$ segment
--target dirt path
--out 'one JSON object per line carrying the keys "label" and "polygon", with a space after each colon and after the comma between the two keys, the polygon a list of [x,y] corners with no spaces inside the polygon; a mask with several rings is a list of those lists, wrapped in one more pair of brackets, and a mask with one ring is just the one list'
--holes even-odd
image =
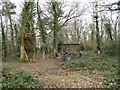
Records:
{"label": "dirt path", "polygon": [[99,80],[103,77],[99,77],[99,76],[95,74],[95,75],[90,77],[83,75],[83,73],[79,71],[74,72],[70,72],[70,71],[66,69],[62,69],[57,66],[60,64],[57,64],[62,62],[60,61],[59,61],[51,59],[48,59],[44,60],[38,60],[34,62],[18,63],[12,64],[14,63],[3,63],[3,65],[9,65],[14,66],[14,69],[17,70],[24,70],[38,77],[38,79],[44,83],[44,88],[102,88],[103,86],[101,81]]}

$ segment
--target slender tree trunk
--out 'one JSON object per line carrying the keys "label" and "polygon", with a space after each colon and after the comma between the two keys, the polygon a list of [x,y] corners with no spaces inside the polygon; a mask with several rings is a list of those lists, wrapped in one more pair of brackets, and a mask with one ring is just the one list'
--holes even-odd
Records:
{"label": "slender tree trunk", "polygon": [[45,58],[45,48],[47,47],[46,42],[45,32],[46,33],[44,30],[44,27],[43,22],[41,18],[39,9],[38,0],[37,2],[37,8],[38,20],[39,27],[40,31],[40,36],[41,36],[43,51],[42,49],[43,57],[43,61]]}
{"label": "slender tree trunk", "polygon": [[7,55],[6,45],[5,34],[3,24],[2,19],[2,15],[1,18],[1,23],[2,35],[2,56],[4,59]]}
{"label": "slender tree trunk", "polygon": [[[118,16],[118,39],[120,45],[120,11],[119,9]],[[120,0],[119,3],[118,7],[120,10]],[[120,48],[120,47],[119,46],[119,48]]]}
{"label": "slender tree trunk", "polygon": [[[118,67],[120,67],[120,1],[118,3],[119,12],[118,10],[118,56],[119,58],[118,63]],[[120,72],[120,68],[118,70],[118,75]]]}
{"label": "slender tree trunk", "polygon": [[16,44],[18,48],[18,53],[20,51],[20,47],[18,35],[17,25],[15,23],[14,27],[16,40]]}
{"label": "slender tree trunk", "polygon": [[[54,55],[58,54],[58,35],[57,24],[57,20],[58,19],[54,18],[54,26],[53,37],[53,41],[54,51]],[[56,56],[53,57],[56,58]]]}
{"label": "slender tree trunk", "polygon": [[[54,11],[54,21],[53,34],[53,40],[54,52],[54,56],[55,54],[54,58],[56,58],[56,54],[58,54],[58,19],[56,15],[56,10],[52,10]],[[54,7],[54,9],[55,9],[55,8]]]}
{"label": "slender tree trunk", "polygon": [[8,40],[9,42],[8,37],[8,19],[9,18],[5,17],[5,24],[6,22],[5,29],[5,36],[6,48],[7,56],[10,52],[10,46]]}
{"label": "slender tree trunk", "polygon": [[14,51],[14,34],[12,25],[12,21],[11,17],[10,10],[9,6],[6,4],[6,8],[7,8],[8,15],[10,22],[11,35],[12,48],[12,54]]}
{"label": "slender tree trunk", "polygon": [[116,42],[117,40],[117,22],[118,18],[116,18],[116,21],[114,27],[114,38]]}
{"label": "slender tree trunk", "polygon": [[43,61],[45,58],[45,51],[43,51]]}
{"label": "slender tree trunk", "polygon": [[[117,3],[119,3],[118,6],[119,10],[118,15],[118,58],[119,56],[118,65],[119,63],[118,67],[120,67],[120,1]],[[118,75],[120,72],[120,68],[118,68]]]}
{"label": "slender tree trunk", "polygon": [[96,37],[97,41],[96,39],[97,43],[97,50],[101,51],[100,50],[100,37],[99,32],[98,19],[98,11],[97,7],[98,9],[98,4],[97,0],[96,1],[96,6],[95,4],[96,14],[95,18],[96,20]]}
{"label": "slender tree trunk", "polygon": [[12,21],[10,13],[9,13],[10,24],[11,32],[11,36],[12,46],[14,49],[14,34],[12,25]]}
{"label": "slender tree trunk", "polygon": [[95,29],[93,28],[91,28],[92,32],[91,30],[91,44],[93,52],[95,51],[96,47],[96,43],[94,35],[95,35]]}
{"label": "slender tree trunk", "polygon": [[98,20],[98,15],[96,18],[96,33],[97,45],[97,50],[100,50],[100,38],[99,33]]}

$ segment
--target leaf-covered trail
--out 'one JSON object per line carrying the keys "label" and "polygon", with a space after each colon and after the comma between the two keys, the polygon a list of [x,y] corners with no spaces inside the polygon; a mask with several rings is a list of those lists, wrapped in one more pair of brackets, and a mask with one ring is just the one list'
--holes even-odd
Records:
{"label": "leaf-covered trail", "polygon": [[102,77],[96,72],[92,75],[89,75],[89,73],[83,74],[83,72],[79,71],[74,72],[70,72],[68,69],[64,69],[60,68],[59,63],[61,63],[61,61],[57,60],[49,59],[45,59],[47,60],[37,60],[33,62],[18,63],[18,62],[15,63],[11,62],[7,63],[9,62],[4,62],[3,65],[8,65],[14,67],[15,72],[17,69],[18,71],[22,70],[27,71],[27,72],[32,74],[38,77],[38,79],[44,83],[45,85],[42,87],[47,88],[102,88],[103,86],[101,80],[102,79],[104,78]]}

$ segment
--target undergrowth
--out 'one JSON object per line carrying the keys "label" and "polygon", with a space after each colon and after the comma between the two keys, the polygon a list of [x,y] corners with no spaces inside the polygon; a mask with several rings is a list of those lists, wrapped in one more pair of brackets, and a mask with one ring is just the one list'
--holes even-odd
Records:
{"label": "undergrowth", "polygon": [[95,54],[90,52],[86,52],[84,53],[83,54],[83,58],[77,59],[75,59],[68,61],[63,62],[61,66],[63,67],[61,68],[66,68],[70,70],[71,71],[79,71],[83,72],[88,71],[91,73],[95,70],[99,72],[100,72],[101,75],[105,77],[104,78],[103,83],[105,87],[110,88],[120,88],[120,78],[118,74],[118,57],[111,57],[107,55],[103,55],[100,57],[95,56]]}
{"label": "undergrowth", "polygon": [[17,72],[13,73],[12,70],[12,68],[8,67],[3,67],[2,70],[2,75],[0,81],[2,83],[1,87],[4,89],[11,88],[38,88],[43,86],[44,84],[38,81],[37,77],[31,76],[33,75],[26,73],[28,72],[22,71]]}

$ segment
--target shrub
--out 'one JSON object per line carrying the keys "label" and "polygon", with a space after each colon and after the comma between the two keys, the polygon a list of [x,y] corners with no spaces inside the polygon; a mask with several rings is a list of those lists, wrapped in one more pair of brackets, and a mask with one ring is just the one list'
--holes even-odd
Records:
{"label": "shrub", "polygon": [[102,52],[105,54],[109,55],[110,56],[118,56],[118,44],[114,42],[112,43],[111,43],[108,45],[104,46],[104,48],[102,48]]}
{"label": "shrub", "polygon": [[120,84],[119,81],[120,83],[120,78],[118,74],[118,67],[119,69],[118,61],[118,57],[114,57],[110,56],[112,57],[109,56],[101,58],[95,56],[95,54],[90,52],[85,52],[87,53],[82,53],[84,54],[83,57],[84,58],[78,59],[77,59],[69,61],[63,62],[63,64],[62,65],[67,67],[67,69],[69,69],[71,71],[79,71],[83,72],[84,75],[84,71],[89,71],[91,73],[94,71],[92,70],[96,70],[106,79],[104,80],[103,81],[103,85],[104,83],[105,87],[114,88],[120,88]]}
{"label": "shrub", "polygon": [[1,81],[2,83],[2,87],[3,89],[12,88],[33,88],[40,87],[44,85],[43,83],[39,83],[39,81],[37,80],[38,79],[33,76],[23,71],[16,72],[13,74],[10,69],[11,68],[3,68],[2,73]]}

